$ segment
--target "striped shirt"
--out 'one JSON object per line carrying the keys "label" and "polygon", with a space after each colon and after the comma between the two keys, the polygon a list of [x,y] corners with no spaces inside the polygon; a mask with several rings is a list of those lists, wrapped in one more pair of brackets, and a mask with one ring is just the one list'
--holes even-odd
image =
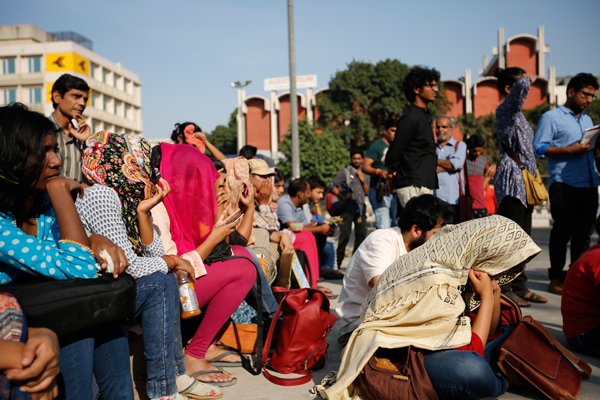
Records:
{"label": "striped shirt", "polygon": [[54,115],[54,113],[50,113],[49,118],[53,124],[56,133],[59,151],[59,155],[63,163],[60,173],[60,176],[65,177],[80,182],[82,181],[81,161],[82,157],[82,152],[81,143],[75,137],[68,137]]}

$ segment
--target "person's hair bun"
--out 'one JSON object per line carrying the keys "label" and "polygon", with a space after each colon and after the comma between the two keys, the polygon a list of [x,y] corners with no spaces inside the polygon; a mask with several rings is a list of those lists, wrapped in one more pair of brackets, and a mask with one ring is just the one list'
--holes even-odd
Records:
{"label": "person's hair bun", "polygon": [[499,68],[499,67],[495,69],[494,73],[494,77],[498,78],[500,75],[504,70],[503,68]]}

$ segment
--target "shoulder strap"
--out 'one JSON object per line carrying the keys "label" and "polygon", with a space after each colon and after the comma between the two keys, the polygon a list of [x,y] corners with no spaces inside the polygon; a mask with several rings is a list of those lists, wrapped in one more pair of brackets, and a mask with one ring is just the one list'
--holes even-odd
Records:
{"label": "shoulder strap", "polygon": [[545,337],[546,341],[574,364],[578,367],[579,372],[583,379],[588,379],[591,375],[592,371],[590,366],[583,360],[576,356],[564,347],[554,336],[550,334],[544,326],[530,316],[526,316],[521,321],[526,324],[539,336],[541,335]]}

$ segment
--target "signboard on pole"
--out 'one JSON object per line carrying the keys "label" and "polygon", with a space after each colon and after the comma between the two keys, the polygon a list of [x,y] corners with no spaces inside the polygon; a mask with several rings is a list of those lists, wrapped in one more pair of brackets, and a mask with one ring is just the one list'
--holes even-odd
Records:
{"label": "signboard on pole", "polygon": [[[281,77],[279,78],[268,78],[264,80],[264,91],[273,91],[290,90],[290,81],[289,77]],[[296,76],[296,85],[298,89],[303,88],[313,88],[317,87],[317,75],[306,75],[302,76]]]}

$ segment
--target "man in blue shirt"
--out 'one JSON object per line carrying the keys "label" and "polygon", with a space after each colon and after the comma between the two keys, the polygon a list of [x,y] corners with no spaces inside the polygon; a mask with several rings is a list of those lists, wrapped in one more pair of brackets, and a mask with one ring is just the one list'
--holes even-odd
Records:
{"label": "man in blue shirt", "polygon": [[455,125],[455,119],[447,115],[444,115],[437,118],[435,123],[437,139],[436,149],[437,159],[437,175],[439,188],[434,190],[434,195],[452,205],[454,209],[454,224],[461,222],[459,202],[460,188],[460,174],[465,163],[467,146],[464,142],[460,142],[453,138],[451,133]]}
{"label": "man in blue shirt", "polygon": [[595,97],[595,92],[599,87],[598,80],[592,74],[580,73],[570,80],[567,87],[567,103],[545,113],[540,120],[534,138],[534,148],[537,157],[546,157],[550,176],[549,185],[549,198],[554,221],[549,243],[550,266],[549,271],[550,285],[548,290],[552,293],[562,294],[562,284],[565,276],[563,269],[566,259],[566,245],[571,239],[571,265],[589,248],[590,235],[595,220],[598,203],[598,195],[597,188],[600,183],[592,149],[588,142],[580,143],[585,129],[593,126],[592,120],[584,111]]}

